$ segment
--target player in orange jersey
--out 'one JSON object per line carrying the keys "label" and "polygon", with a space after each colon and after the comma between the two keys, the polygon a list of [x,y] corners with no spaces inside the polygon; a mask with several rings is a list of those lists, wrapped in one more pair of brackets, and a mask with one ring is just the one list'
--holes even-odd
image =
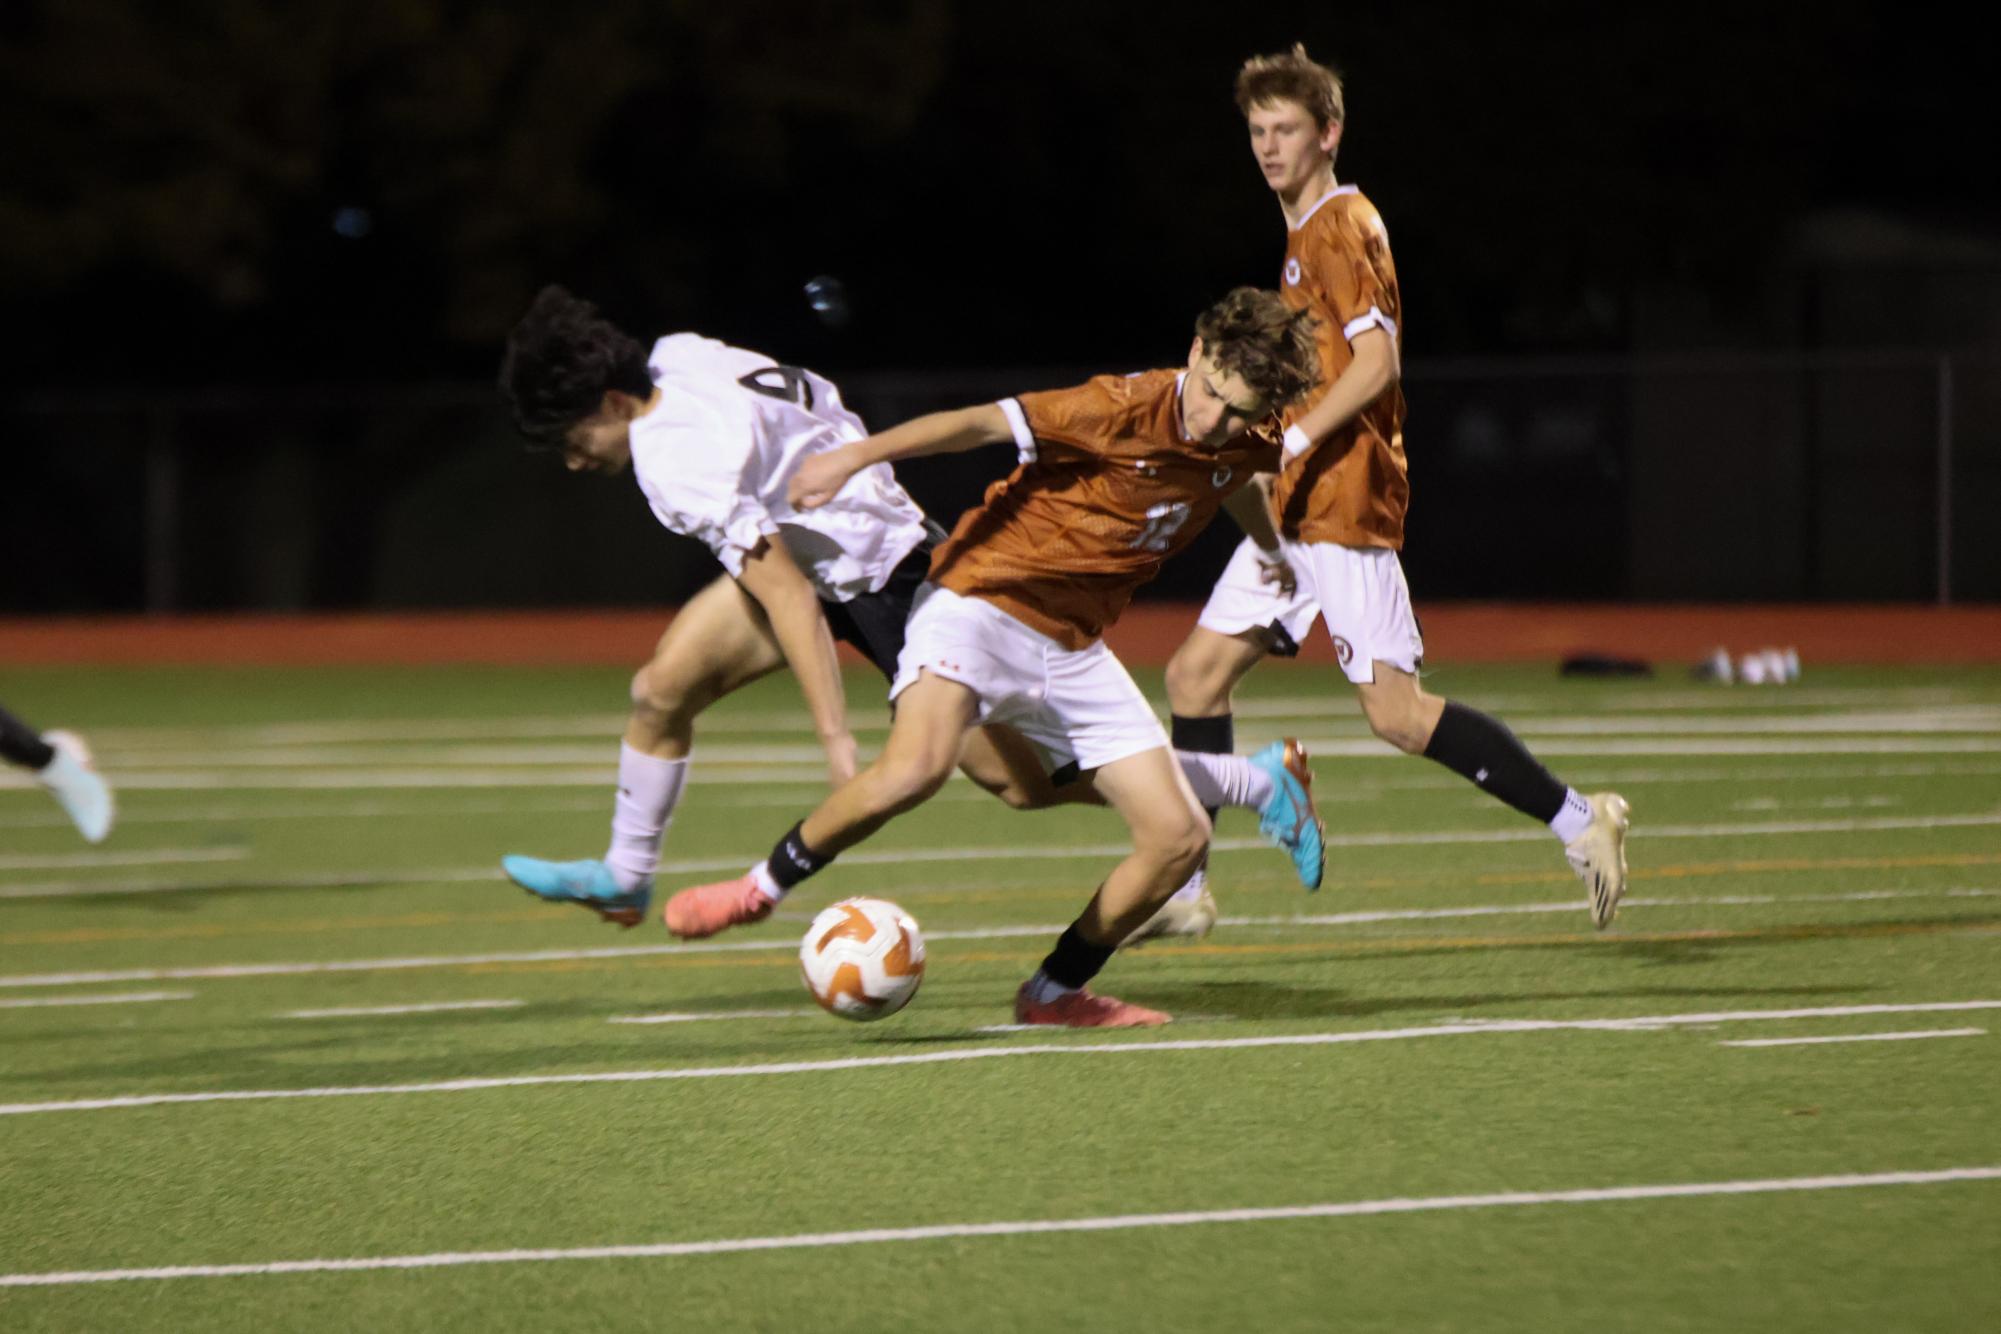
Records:
{"label": "player in orange jersey", "polygon": [[[1183,751],[1231,751],[1231,694],[1238,681],[1268,652],[1290,656],[1319,616],[1326,616],[1339,662],[1375,735],[1406,752],[1435,760],[1553,830],[1589,891],[1590,917],[1601,931],[1611,922],[1625,888],[1628,804],[1614,792],[1583,796],[1551,775],[1499,719],[1424,691],[1418,679],[1424,649],[1398,558],[1408,497],[1400,374],[1400,299],[1387,234],[1377,209],[1351,184],[1338,184],[1333,169],[1346,118],[1340,78],[1295,46],[1290,53],[1246,61],[1235,85],[1256,162],[1283,211],[1288,233],[1280,293],[1288,305],[1316,315],[1321,394],[1288,415],[1283,466],[1270,495],[1287,562],[1297,578],[1291,589],[1271,578],[1271,558],[1249,542],[1240,547],[1166,674],[1175,746]],[[1208,897],[1199,877],[1176,894],[1176,903]]]}
{"label": "player in orange jersey", "polygon": [[[1170,1016],[1089,992],[1085,986],[1201,861],[1211,829],[1145,697],[1100,638],[1137,590],[1225,505],[1270,547],[1277,542],[1251,476],[1279,462],[1274,432],[1252,432],[1314,382],[1312,315],[1288,308],[1274,293],[1238,289],[1199,318],[1187,370],[1100,377],[1081,386],[923,417],[804,462],[790,485],[794,505],[807,509],[828,502],[860,471],[876,463],[1013,441],[1021,461],[937,550],[909,621],[892,693],[895,720],[881,756],[781,839],[769,857],[736,880],[683,890],[664,909],[669,931],[690,939],[765,917],[786,892],[898,814],[924,802],[947,779],[967,732],[982,724],[1007,723],[1033,743],[1053,770],[1071,765],[1095,776],[1095,790],[1128,822],[1134,851],[1117,865],[1015,1000],[1019,1022],[1084,1027],[1153,1025]],[[1312,823],[1310,804],[1292,816]]]}

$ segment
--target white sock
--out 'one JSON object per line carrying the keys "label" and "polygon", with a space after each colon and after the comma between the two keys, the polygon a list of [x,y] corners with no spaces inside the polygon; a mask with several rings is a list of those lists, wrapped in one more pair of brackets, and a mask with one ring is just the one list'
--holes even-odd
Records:
{"label": "white sock", "polygon": [[1258,811],[1270,800],[1275,788],[1271,775],[1251,764],[1246,756],[1176,751],[1176,757],[1200,805],[1207,807],[1243,807]]}
{"label": "white sock", "polygon": [[650,886],[658,866],[662,842],[686,780],[689,759],[667,760],[649,756],[622,742],[611,841],[603,860],[622,889],[631,891]]}
{"label": "white sock", "polygon": [[1564,804],[1555,817],[1549,821],[1549,826],[1561,842],[1567,845],[1582,835],[1589,827],[1594,817],[1590,802],[1573,788],[1567,788]]}
{"label": "white sock", "polygon": [[1191,901],[1198,900],[1206,888],[1206,870],[1197,868],[1191,875],[1184,885],[1171,896],[1172,900]]}
{"label": "white sock", "polygon": [[1045,972],[1039,969],[1027,984],[1029,997],[1032,1002],[1040,1004],[1047,1003],[1079,990],[1081,988],[1066,987],[1050,978]]}
{"label": "white sock", "polygon": [[789,891],[778,884],[769,869],[768,859],[755,864],[748,874],[755,884],[759,892],[774,902],[781,901]]}

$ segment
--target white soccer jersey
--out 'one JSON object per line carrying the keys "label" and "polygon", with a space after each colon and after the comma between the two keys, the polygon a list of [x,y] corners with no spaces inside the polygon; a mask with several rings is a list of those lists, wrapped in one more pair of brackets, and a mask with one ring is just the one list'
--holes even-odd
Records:
{"label": "white soccer jersey", "polygon": [[880,589],[896,566],[926,536],[925,516],[900,486],[888,464],[876,464],[856,474],[834,499],[819,509],[796,513],[786,499],[787,483],[804,458],[868,434],[862,422],[842,404],[837,387],[821,376],[697,334],[683,333],[660,338],[649,357],[650,375],[663,392],[657,406],[631,424],[633,471],[656,517],[670,530],[704,541],[733,577],[763,537],[777,536],[825,600],[842,601]]}

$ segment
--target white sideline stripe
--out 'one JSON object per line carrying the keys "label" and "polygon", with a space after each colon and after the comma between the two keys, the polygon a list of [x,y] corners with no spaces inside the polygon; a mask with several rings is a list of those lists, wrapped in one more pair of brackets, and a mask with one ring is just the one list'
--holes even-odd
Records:
{"label": "white sideline stripe", "polygon": [[673,1258],[745,1252],[1059,1233],[1124,1231],[1146,1228],[1371,1216],[1454,1210],[1599,1203],[1942,1184],[2001,1179],[2001,1165],[1922,1171],[1639,1185],[1548,1191],[1395,1198],[1311,1204],[1054,1219],[981,1222],[663,1243],[420,1254],[167,1267],[0,1274],[0,1287],[59,1286],[123,1281],[233,1277],[603,1259]]}
{"label": "white sideline stripe", "polygon": [[279,1017],[293,1019],[309,1019],[388,1016],[453,1011],[510,1009],[522,1007],[526,1002],[516,999],[496,999],[381,1006],[299,1010],[284,1012]]}
{"label": "white sideline stripe", "polygon": [[1832,1036],[1720,1041],[1717,1045],[1729,1047],[1768,1047],[1880,1041],[1895,1041],[1984,1035],[1986,1030],[1979,1028],[1948,1029]]}
{"label": "white sideline stripe", "polygon": [[247,848],[167,848],[0,857],[0,870],[45,870],[56,869],[77,870],[171,864],[214,863],[245,860],[251,855]]}
{"label": "white sideline stripe", "polygon": [[156,991],[131,993],[75,995],[60,997],[17,999],[0,999],[0,1009],[28,1008],[160,1002],[191,999],[196,993],[185,991]]}
{"label": "white sideline stripe", "polygon": [[[601,797],[525,798],[419,804],[408,801],[313,802],[288,805],[208,805],[159,810],[122,808],[118,816],[121,827],[143,824],[200,824],[268,820],[387,818],[433,818],[446,815],[510,814],[531,809],[541,813],[598,811],[606,806]],[[1994,776],[2001,773],[2001,765],[1962,762],[1955,764],[1850,765],[1760,769],[1624,769],[1571,776],[1587,787],[1729,782],[1735,786],[1784,781]],[[1465,780],[1451,776],[1375,779],[1367,788],[1322,792],[1315,796],[1320,805],[1380,800],[1385,792],[1465,790]],[[698,783],[735,788],[762,785],[823,787],[825,774],[802,770],[797,777],[776,778],[730,774],[716,780],[705,772]],[[726,806],[800,806],[805,802],[796,791],[718,795]],[[65,814],[51,811],[0,817],[0,828],[70,829],[74,826]],[[957,777],[930,801],[988,801],[988,796]]]}
{"label": "white sideline stripe", "polygon": [[[745,941],[601,947],[578,950],[547,950],[456,955],[389,957],[352,960],[213,965],[163,969],[0,975],[0,988],[48,987],[94,983],[279,976],[518,963],[557,962],[656,956],[794,950],[797,944],[790,940]],[[1305,926],[1583,911],[1582,899],[1538,904],[1365,911],[1338,914],[1220,918],[1220,924],[1252,926]],[[1747,895],[1659,899],[1632,897],[1623,900],[1623,907],[1688,906],[1750,906],[1796,902],[1861,902],[1910,898],[1985,898],[2001,896],[2001,888],[1950,888],[1932,891],[1883,890],[1821,895]],[[1060,934],[1066,923],[1047,923],[925,932],[927,940],[984,940]]]}
{"label": "white sideline stripe", "polygon": [[[224,885],[208,881],[133,881],[80,885],[65,881],[43,882],[0,889],[0,898],[76,897],[224,889],[232,890],[370,886],[500,880],[498,869],[456,867],[271,878]],[[1684,825],[1642,825],[1641,832],[1646,839],[1697,839],[1823,833],[1849,833],[2001,826],[2001,810],[1971,814]],[[1126,856],[1131,845],[1123,843],[943,848],[851,852],[843,855],[842,865],[894,865]],[[1547,830],[1532,826],[1501,829],[1326,835],[1326,848],[1391,847],[1545,842],[1552,837]],[[740,869],[758,861],[759,853],[663,863],[662,876]],[[1266,851],[1269,845],[1257,838],[1214,839],[1212,852]]]}
{"label": "white sideline stripe", "polygon": [[731,1066],[666,1068],[542,1075],[471,1078],[421,1083],[127,1095],[92,1099],[0,1104],[0,1116],[205,1103],[480,1091],[492,1089],[791,1075],[1045,1055],[1104,1055],[1321,1046],[1453,1036],[1575,1031],[1652,1032],[1676,1026],[1883,1014],[2001,1009],[2001,1000],[1710,1012],[1577,1020],[1476,1020],[1402,1028],[1234,1038],[1078,1043],[962,1048],[893,1056],[855,1057]]}
{"label": "white sideline stripe", "polygon": [[656,1014],[612,1017],[607,1021],[612,1023],[645,1025],[727,1020],[775,1018],[811,1017],[820,1011],[803,1008],[784,1009],[749,1009],[726,1011],[660,1013]]}

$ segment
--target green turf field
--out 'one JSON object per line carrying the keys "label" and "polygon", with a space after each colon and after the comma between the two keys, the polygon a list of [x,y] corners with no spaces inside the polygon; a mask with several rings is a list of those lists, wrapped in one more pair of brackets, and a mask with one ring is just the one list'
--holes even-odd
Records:
{"label": "green turf field", "polygon": [[[84,729],[120,788],[122,824],[102,848],[85,848],[39,791],[0,788],[0,1329],[1385,1330],[1989,1330],[2001,1317],[2001,672],[1816,670],[1792,688],[1560,682],[1549,669],[1443,669],[1432,687],[1499,713],[1579,788],[1618,787],[1635,808],[1630,899],[1614,931],[1596,937],[1554,839],[1437,767],[1377,747],[1328,670],[1271,665],[1240,699],[1240,746],[1297,733],[1313,748],[1330,849],[1327,889],[1307,897],[1241,812],[1224,817],[1213,866],[1225,923],[1206,940],[1116,958],[1100,989],[1178,1013],[1176,1025],[1143,1033],[1005,1032],[1011,996],[1114,858],[1123,829],[1101,810],[1014,814],[960,782],[838,863],[765,925],[692,947],[532,901],[498,878],[501,853],[585,856],[602,851],[624,671],[0,672],[0,700],[43,725]],[[711,714],[667,851],[669,888],[740,871],[817,800],[819,763],[792,684],[775,679]],[[848,1026],[812,1010],[796,979],[795,941],[816,908],[851,892],[894,897],[926,927],[931,971],[912,1008],[878,1026]],[[850,676],[865,751],[883,735],[875,680]]]}

